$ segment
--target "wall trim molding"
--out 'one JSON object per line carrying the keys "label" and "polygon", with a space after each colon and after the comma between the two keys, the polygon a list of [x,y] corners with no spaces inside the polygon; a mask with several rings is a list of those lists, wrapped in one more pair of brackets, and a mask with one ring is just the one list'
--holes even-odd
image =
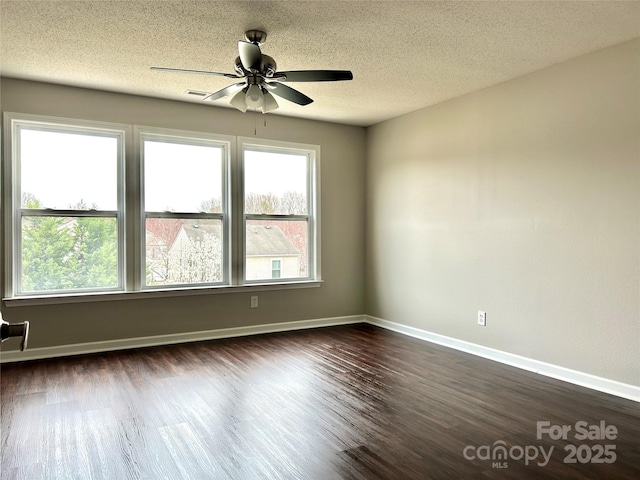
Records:
{"label": "wall trim molding", "polygon": [[254,335],[323,327],[344,325],[367,322],[364,315],[353,315],[349,316],[334,317],[257,325],[191,332],[142,337],[64,345],[40,348],[28,348],[24,351],[12,350],[0,353],[0,363],[5,363],[61,357],[130,349],[193,342]]}
{"label": "wall trim molding", "polygon": [[551,364],[450,337],[368,315],[363,314],[257,325],[153,336],[65,345],[41,348],[30,348],[23,352],[15,350],[0,352],[0,363],[7,363],[131,349],[210,340],[299,330],[362,323],[366,323],[432,343],[468,353],[511,366],[605,393],[640,402],[640,387]]}
{"label": "wall trim molding", "polygon": [[369,315],[365,315],[366,322],[373,325],[426,341],[478,356],[542,375],[605,393],[635,401],[640,403],[640,387],[551,364],[457,339],[409,326],[389,321]]}

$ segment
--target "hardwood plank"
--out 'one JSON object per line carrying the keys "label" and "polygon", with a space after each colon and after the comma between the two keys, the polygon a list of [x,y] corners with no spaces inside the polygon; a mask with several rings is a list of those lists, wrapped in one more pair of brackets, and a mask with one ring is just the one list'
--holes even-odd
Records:
{"label": "hardwood plank", "polygon": [[[0,479],[243,479],[395,479],[508,478],[527,479],[640,478],[640,412],[637,403],[572,385],[411,338],[368,325],[354,325],[2,365],[0,371]],[[566,439],[536,438],[536,422],[546,420],[558,425],[573,425],[579,421],[615,425],[619,433],[615,440],[575,441],[574,432]],[[553,449],[548,465],[536,465],[543,457],[529,460],[508,458],[507,468],[499,468],[490,460],[464,458],[464,448],[490,446],[502,440],[508,449],[531,447]],[[617,457],[615,463],[564,463],[568,444],[591,446],[613,444]]]}

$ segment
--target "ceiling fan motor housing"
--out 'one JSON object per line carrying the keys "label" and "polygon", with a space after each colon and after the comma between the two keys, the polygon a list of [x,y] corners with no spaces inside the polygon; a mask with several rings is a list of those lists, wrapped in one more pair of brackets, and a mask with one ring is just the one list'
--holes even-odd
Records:
{"label": "ceiling fan motor housing", "polygon": [[245,32],[245,39],[250,42],[259,45],[263,44],[266,40],[267,36],[266,32],[260,30],[256,30],[252,29]]}

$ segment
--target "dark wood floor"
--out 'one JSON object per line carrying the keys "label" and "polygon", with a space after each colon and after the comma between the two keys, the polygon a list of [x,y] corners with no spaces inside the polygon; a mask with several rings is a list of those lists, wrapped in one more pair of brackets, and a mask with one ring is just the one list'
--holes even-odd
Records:
{"label": "dark wood floor", "polygon": [[[245,479],[503,479],[640,479],[640,415],[637,403],[592,391],[366,325],[312,330],[3,365],[1,369],[1,479]],[[618,433],[614,440],[574,440],[576,421],[616,426]],[[537,421],[573,426],[567,440],[537,439]],[[503,441],[508,452],[506,459],[486,459]],[[564,463],[568,445],[576,445],[577,463]],[[612,459],[612,450],[616,457],[613,463],[584,463],[580,461]],[[549,461],[544,467],[540,447],[547,453],[553,447]],[[519,455],[523,451],[533,458],[534,447],[539,456],[530,462]]]}

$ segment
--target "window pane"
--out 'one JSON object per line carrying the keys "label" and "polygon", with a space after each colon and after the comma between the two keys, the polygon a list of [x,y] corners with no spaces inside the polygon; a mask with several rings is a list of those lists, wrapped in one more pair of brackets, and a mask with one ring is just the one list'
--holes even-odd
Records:
{"label": "window pane", "polygon": [[218,147],[184,144],[148,140],[144,142],[145,210],[149,212],[222,212],[222,148]]}
{"label": "window pane", "polygon": [[271,266],[272,270],[272,274],[271,277],[274,278],[281,278],[281,260],[272,260],[272,264]]}
{"label": "window pane", "polygon": [[300,155],[244,150],[245,214],[299,214],[304,215],[308,213],[307,198],[307,155]]}
{"label": "window pane", "polygon": [[306,221],[273,220],[248,220],[246,230],[246,280],[264,280],[273,278],[277,274],[281,278],[299,278],[308,276],[308,248],[307,238],[308,226]]}
{"label": "window pane", "polygon": [[223,281],[223,256],[222,221],[211,219],[190,220],[177,218],[146,218],[146,285],[166,285],[216,283]]}
{"label": "window pane", "polygon": [[89,217],[23,216],[22,221],[22,280],[21,291],[26,292],[103,288],[118,287],[118,269],[117,224],[115,218]]}
{"label": "window pane", "polygon": [[20,133],[20,177],[23,208],[82,209],[117,210],[117,179],[118,141],[117,137],[86,134],[36,130],[21,128]]}

